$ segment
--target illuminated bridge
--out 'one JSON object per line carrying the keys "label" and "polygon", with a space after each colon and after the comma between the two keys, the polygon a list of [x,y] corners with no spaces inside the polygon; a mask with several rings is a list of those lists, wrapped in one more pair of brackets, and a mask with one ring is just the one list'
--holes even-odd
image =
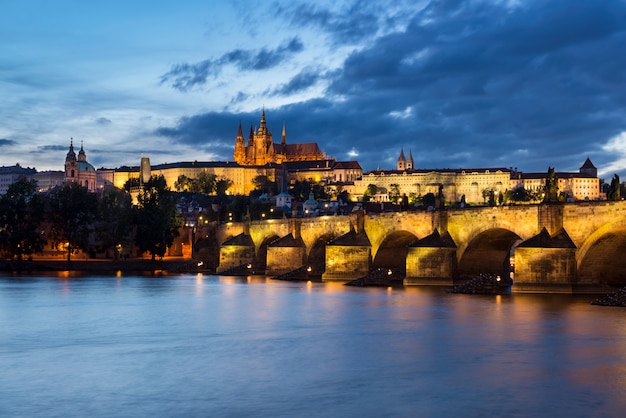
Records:
{"label": "illuminated bridge", "polygon": [[[469,278],[483,272],[514,277],[513,291],[540,291],[570,292],[603,291],[613,286],[626,286],[626,265],[621,258],[626,252],[626,202],[586,202],[586,203],[477,207],[428,211],[373,214],[358,213],[347,216],[330,216],[290,219],[272,219],[242,223],[225,223],[204,234],[196,244],[198,256],[212,258],[218,272],[243,264],[253,265],[255,270],[276,275],[307,265],[324,280],[349,280],[362,276],[373,268],[382,267],[392,269],[394,275],[404,277],[404,285],[434,284],[451,285],[453,281]],[[202,250],[212,242],[219,244],[211,256]]]}

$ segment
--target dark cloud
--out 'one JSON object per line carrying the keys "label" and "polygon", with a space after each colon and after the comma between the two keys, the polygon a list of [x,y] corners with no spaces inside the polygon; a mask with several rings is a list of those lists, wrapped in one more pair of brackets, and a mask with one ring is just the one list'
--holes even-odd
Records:
{"label": "dark cloud", "polygon": [[113,122],[110,119],[102,117],[96,119],[96,123],[100,125],[109,125]]}
{"label": "dark cloud", "polygon": [[4,138],[0,138],[0,147],[17,145],[16,144],[16,141]]}
{"label": "dark cloud", "polygon": [[36,151],[32,151],[35,153],[42,153],[60,151],[68,151],[69,149],[69,145],[66,146],[62,145],[46,145],[42,146],[39,146]]}
{"label": "dark cloud", "polygon": [[[527,171],[544,171],[549,166],[557,166],[557,170],[576,170],[588,155],[599,168],[613,161],[615,156],[601,150],[608,140],[626,130],[626,55],[623,51],[626,40],[626,3],[617,0],[604,2],[557,0],[546,2],[537,0],[522,3],[454,1],[434,2],[407,17],[407,24],[397,31],[390,31],[350,54],[339,71],[328,74],[307,68],[287,83],[272,90],[273,94],[288,95],[303,90],[325,78],[329,85],[324,97],[266,110],[268,123],[287,121],[288,142],[317,141],[328,155],[347,160],[349,149],[358,152],[357,158],[365,169],[393,168],[401,147],[412,151],[418,168],[514,166]],[[232,159],[232,146],[240,118],[258,123],[259,114],[217,112],[181,119],[177,126],[160,132],[181,142],[210,148],[212,143],[230,144],[230,148],[215,148]],[[316,6],[299,6],[281,11],[284,17],[289,12],[294,24],[309,16],[309,24],[328,29],[341,17]],[[374,34],[384,24],[382,16],[369,31]]]}
{"label": "dark cloud", "polygon": [[276,95],[287,96],[292,94],[301,92],[315,85],[320,79],[325,78],[319,68],[307,67],[295,76],[288,82],[281,85],[272,91],[267,93],[271,95]]}
{"label": "dark cloud", "polygon": [[215,77],[220,74],[224,66],[232,65],[240,71],[256,71],[265,70],[276,67],[304,49],[304,46],[300,39],[296,37],[284,43],[275,49],[271,50],[266,48],[256,51],[238,49],[227,53],[216,59],[210,59],[194,64],[190,64],[186,63],[174,65],[170,71],[161,77],[161,83],[171,83],[171,86],[181,91],[186,91],[198,85],[202,85],[206,83],[209,77]]}
{"label": "dark cloud", "polygon": [[300,27],[318,27],[332,35],[336,42],[341,43],[357,42],[363,39],[374,35],[379,23],[379,18],[382,14],[376,8],[375,4],[369,1],[358,1],[349,5],[342,10],[335,12],[312,3],[296,4],[278,9],[278,15],[283,17],[290,21],[293,26]]}

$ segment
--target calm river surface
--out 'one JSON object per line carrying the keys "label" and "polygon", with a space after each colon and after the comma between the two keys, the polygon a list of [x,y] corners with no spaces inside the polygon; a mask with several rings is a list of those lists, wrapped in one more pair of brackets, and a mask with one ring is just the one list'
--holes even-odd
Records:
{"label": "calm river surface", "polygon": [[261,278],[238,278],[201,275],[154,277],[60,277],[0,276],[0,416],[95,417],[107,416],[330,417],[546,416],[622,416],[626,410],[626,309],[591,306],[592,296],[534,295],[479,296],[449,295],[439,288],[351,288],[338,284],[280,282]]}

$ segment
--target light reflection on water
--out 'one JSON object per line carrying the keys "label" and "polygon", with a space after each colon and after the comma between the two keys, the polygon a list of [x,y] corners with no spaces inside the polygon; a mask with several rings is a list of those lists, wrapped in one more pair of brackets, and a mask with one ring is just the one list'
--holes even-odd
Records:
{"label": "light reflection on water", "polygon": [[67,273],[56,277],[1,277],[0,286],[0,416],[363,416],[618,416],[626,406],[626,310],[591,306],[588,298],[559,295],[517,295],[485,296],[451,295],[434,288],[350,288],[338,283],[294,283],[274,281],[259,277],[241,278],[200,275],[143,277],[83,277]]}

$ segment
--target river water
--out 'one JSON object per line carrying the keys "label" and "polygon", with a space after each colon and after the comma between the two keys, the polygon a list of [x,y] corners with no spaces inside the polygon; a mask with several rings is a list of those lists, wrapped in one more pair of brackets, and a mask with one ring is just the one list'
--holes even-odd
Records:
{"label": "river water", "polygon": [[62,273],[59,277],[0,276],[0,416],[93,417],[145,416],[290,417],[329,417],[544,416],[623,416],[626,406],[626,309],[590,306],[593,297],[557,295],[518,295],[486,296],[452,295],[435,288],[354,288],[331,283],[280,282],[266,279],[191,275],[151,277],[72,277]]}

